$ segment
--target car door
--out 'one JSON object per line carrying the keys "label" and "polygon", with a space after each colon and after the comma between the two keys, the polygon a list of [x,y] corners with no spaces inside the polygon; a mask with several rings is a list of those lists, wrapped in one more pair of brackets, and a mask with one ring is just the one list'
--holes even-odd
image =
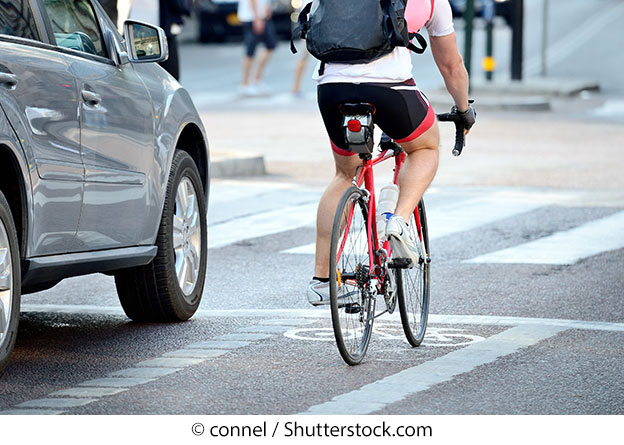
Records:
{"label": "car door", "polygon": [[30,235],[27,250],[29,256],[47,255],[67,252],[75,238],[82,202],[84,168],[81,160],[77,89],[75,79],[65,58],[50,45],[45,32],[41,32],[41,17],[35,3],[27,0],[3,0],[0,4],[0,103],[21,143],[31,166],[31,179],[35,218],[29,224]]}
{"label": "car door", "polygon": [[80,250],[96,250],[130,246],[150,242],[145,239],[146,206],[150,205],[152,197],[148,194],[147,173],[153,164],[154,136],[154,115],[148,91],[130,63],[122,64],[114,63],[110,53],[115,50],[106,46],[113,40],[104,40],[105,32],[112,33],[108,22],[97,17],[98,12],[90,0],[42,0],[57,45],[65,48],[70,67],[77,80],[80,104],[81,149],[85,172],[85,187],[82,211],[76,242]]}

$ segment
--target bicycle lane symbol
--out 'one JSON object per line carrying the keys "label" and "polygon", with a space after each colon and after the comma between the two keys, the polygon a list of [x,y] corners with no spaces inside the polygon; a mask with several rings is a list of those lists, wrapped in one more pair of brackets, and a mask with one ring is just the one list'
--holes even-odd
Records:
{"label": "bicycle lane symbol", "polygon": [[[482,341],[486,338],[478,335],[469,333],[462,329],[445,327],[433,327],[429,326],[427,330],[423,343],[424,346],[437,347],[456,347],[465,346],[474,343]],[[310,341],[319,341],[330,342],[334,341],[334,334],[332,328],[297,328],[283,333],[286,337],[297,340]],[[379,323],[374,326],[373,336],[374,338],[383,340],[407,342],[400,324]]]}

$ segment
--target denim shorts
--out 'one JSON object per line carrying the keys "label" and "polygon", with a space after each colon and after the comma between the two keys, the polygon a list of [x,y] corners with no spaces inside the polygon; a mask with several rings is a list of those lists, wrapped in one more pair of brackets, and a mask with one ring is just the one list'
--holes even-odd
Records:
{"label": "denim shorts", "polygon": [[253,57],[255,53],[257,45],[262,42],[268,50],[272,50],[276,47],[277,41],[277,35],[274,23],[270,20],[266,20],[264,32],[261,34],[254,33],[253,28],[253,22],[242,22],[245,50],[247,57]]}

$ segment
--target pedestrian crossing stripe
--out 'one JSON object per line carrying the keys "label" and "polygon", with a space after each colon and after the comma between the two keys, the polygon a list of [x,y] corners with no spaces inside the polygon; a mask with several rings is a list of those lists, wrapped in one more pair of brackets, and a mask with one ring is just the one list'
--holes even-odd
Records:
{"label": "pedestrian crossing stripe", "polygon": [[[433,239],[455,234],[473,229],[507,218],[526,213],[556,202],[561,199],[560,195],[511,190],[502,190],[484,195],[478,197],[444,203],[439,206],[427,206],[427,218],[429,225],[429,238]],[[315,254],[315,242],[285,250],[281,253],[294,254]]]}
{"label": "pedestrian crossing stripe", "polygon": [[570,265],[575,263],[582,259],[602,253],[624,248],[624,212],[620,212],[607,217],[587,223],[570,230],[564,231],[520,245],[482,255],[466,261],[468,263],[512,263],[535,264]]}

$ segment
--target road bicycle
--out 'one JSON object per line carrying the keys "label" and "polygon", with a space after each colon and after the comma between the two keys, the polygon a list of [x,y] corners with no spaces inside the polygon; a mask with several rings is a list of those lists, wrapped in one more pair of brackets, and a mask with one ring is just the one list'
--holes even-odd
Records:
{"label": "road bicycle", "polygon": [[[345,362],[350,365],[358,365],[366,354],[373,330],[373,320],[386,313],[393,313],[398,305],[403,329],[408,342],[413,348],[421,344],[426,332],[430,295],[430,265],[431,261],[425,203],[421,198],[408,223],[411,237],[416,242],[419,253],[418,264],[413,264],[411,259],[393,257],[388,239],[378,239],[373,166],[393,158],[395,162],[393,183],[397,184],[400,171],[407,156],[400,145],[384,134],[379,145],[381,151],[374,159],[373,122],[374,106],[366,103],[342,104],[343,125],[350,150],[358,154],[362,161],[356,172],[352,185],[343,194],[338,204],[333,224],[330,253],[330,304],[334,334],[339,351]],[[456,126],[456,140],[453,154],[459,156],[464,146],[464,126],[454,108],[451,112],[438,115],[439,121],[453,121]],[[384,311],[376,312],[377,298],[383,295]]]}

